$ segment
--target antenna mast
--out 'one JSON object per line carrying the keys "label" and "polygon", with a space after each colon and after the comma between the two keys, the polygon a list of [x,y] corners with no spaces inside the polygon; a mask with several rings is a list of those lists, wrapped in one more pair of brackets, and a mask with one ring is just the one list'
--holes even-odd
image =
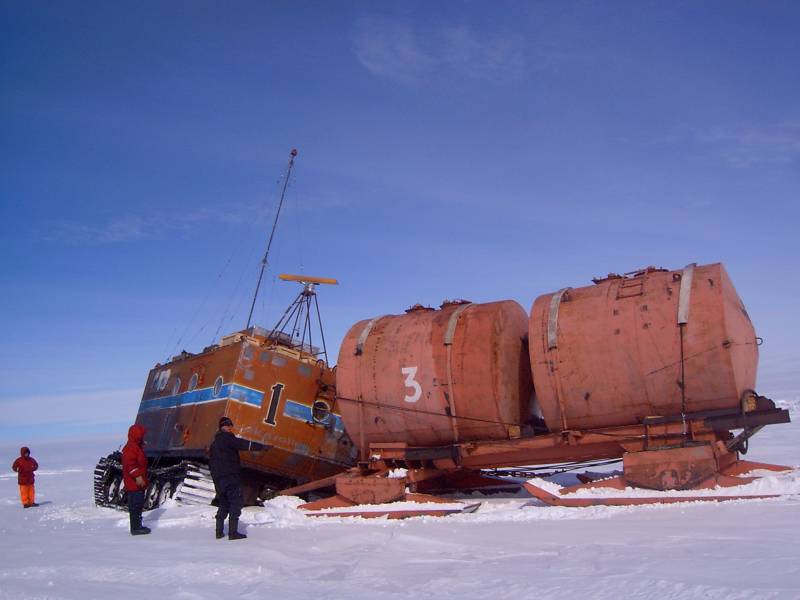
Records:
{"label": "antenna mast", "polygon": [[272,227],[268,241],[266,250],[261,262],[261,267],[245,329],[249,329],[255,304],[262,280],[265,269],[267,265],[268,257],[278,221],[292,169],[294,165],[294,160],[297,155],[297,149],[292,149],[290,153],[290,157],[280,197],[278,208]]}

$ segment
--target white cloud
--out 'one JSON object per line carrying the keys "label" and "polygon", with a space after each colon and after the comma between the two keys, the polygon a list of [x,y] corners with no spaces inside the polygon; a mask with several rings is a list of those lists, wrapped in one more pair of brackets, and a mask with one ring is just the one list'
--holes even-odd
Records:
{"label": "white cloud", "polygon": [[470,29],[463,27],[445,29],[442,33],[443,45],[442,53],[443,61],[452,68],[472,78],[488,80],[499,79],[519,79],[524,75],[526,66],[523,43],[518,36],[508,36],[479,40]]}
{"label": "white cloud", "polygon": [[103,243],[110,243],[136,240],[148,237],[153,230],[153,226],[148,224],[146,219],[133,215],[125,215],[112,218],[105,223],[98,225],[91,225],[69,221],[63,221],[53,222],[49,230],[44,234],[47,240],[92,241]]}
{"label": "white cloud", "polygon": [[252,224],[264,218],[264,206],[239,205],[234,209],[218,209],[198,208],[189,212],[173,213],[159,211],[145,216],[132,214],[112,216],[104,222],[90,224],[64,220],[51,222],[45,229],[44,238],[49,241],[92,242],[100,244],[134,241],[145,239],[157,239],[169,236],[189,234],[196,226],[206,223],[222,223],[232,225]]}
{"label": "white cloud", "polygon": [[800,159],[800,120],[787,120],[777,124],[762,126],[721,126],[697,134],[697,140],[716,149],[725,161],[733,166],[743,168],[763,164],[788,164]]}
{"label": "white cloud", "polygon": [[446,72],[477,80],[515,80],[524,76],[527,66],[525,46],[521,37],[515,35],[479,36],[467,26],[448,27],[429,31],[412,28],[409,24],[381,17],[370,17],[359,20],[355,40],[356,57],[364,68],[374,75],[405,83],[411,83]]}
{"label": "white cloud", "polygon": [[415,32],[407,25],[381,18],[365,18],[360,21],[355,41],[357,58],[364,67],[374,75],[405,82],[413,81],[429,72],[435,63],[435,59],[421,49]]}

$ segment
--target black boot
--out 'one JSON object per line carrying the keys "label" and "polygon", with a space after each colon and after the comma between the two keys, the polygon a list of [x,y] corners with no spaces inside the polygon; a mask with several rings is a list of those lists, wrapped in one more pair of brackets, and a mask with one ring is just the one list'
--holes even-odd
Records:
{"label": "black boot", "polygon": [[129,514],[130,520],[130,529],[131,535],[145,535],[151,533],[150,529],[142,525],[142,518],[140,512],[132,512]]}
{"label": "black boot", "polygon": [[238,532],[238,518],[231,517],[229,520],[229,540],[235,540],[248,538],[245,534]]}
{"label": "black boot", "polygon": [[135,536],[142,535],[146,535],[151,533],[151,529],[143,526],[131,532],[131,534]]}
{"label": "black boot", "polygon": [[220,539],[224,537],[224,519],[216,518],[216,539]]}

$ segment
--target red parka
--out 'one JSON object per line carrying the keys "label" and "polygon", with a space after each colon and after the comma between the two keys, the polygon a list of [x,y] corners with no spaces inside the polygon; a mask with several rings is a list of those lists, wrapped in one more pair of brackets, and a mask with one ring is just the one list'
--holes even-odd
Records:
{"label": "red parka", "polygon": [[20,457],[15,460],[12,466],[12,470],[18,473],[18,485],[33,485],[35,480],[34,470],[35,472],[38,468],[38,464],[35,459],[29,456],[30,453],[28,447],[22,447],[20,451]]}
{"label": "red parka", "polygon": [[[126,491],[136,491],[145,489],[148,483],[147,476],[148,461],[142,448],[142,444],[145,433],[145,428],[139,424],[135,424],[129,428],[128,435],[128,442],[124,447],[122,453],[122,463],[124,486]],[[136,478],[141,476],[144,481],[144,486],[137,485]]]}

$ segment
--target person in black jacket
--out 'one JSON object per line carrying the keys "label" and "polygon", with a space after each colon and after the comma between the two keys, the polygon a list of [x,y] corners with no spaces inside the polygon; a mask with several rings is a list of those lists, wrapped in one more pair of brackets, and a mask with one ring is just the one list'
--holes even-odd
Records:
{"label": "person in black jacket", "polygon": [[234,540],[247,538],[245,534],[238,532],[238,521],[243,505],[243,499],[241,483],[241,467],[239,451],[259,451],[269,449],[271,446],[249,441],[236,437],[232,431],[234,425],[231,419],[223,416],[219,421],[219,429],[210,447],[210,457],[209,464],[215,487],[218,510],[216,516],[216,538],[221,539],[224,535],[224,524],[226,517],[229,517],[229,539]]}

